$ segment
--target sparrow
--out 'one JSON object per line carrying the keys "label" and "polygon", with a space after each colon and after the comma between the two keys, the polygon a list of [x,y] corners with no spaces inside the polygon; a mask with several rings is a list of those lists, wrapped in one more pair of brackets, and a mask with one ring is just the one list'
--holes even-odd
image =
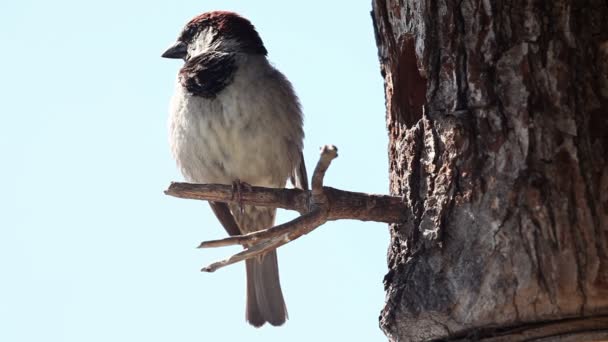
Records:
{"label": "sparrow", "polygon": [[[188,22],[179,35],[176,42],[161,55],[166,58],[183,59],[184,63],[177,75],[176,87],[170,104],[169,127],[169,139],[171,151],[179,169],[187,181],[196,183],[243,184],[276,188],[284,188],[289,178],[295,187],[307,190],[308,186],[303,154],[303,117],[300,103],[289,80],[268,61],[266,48],[251,22],[236,13],[224,11],[213,11],[198,15]],[[288,317],[280,283],[276,250],[246,261],[247,288],[246,293],[246,321],[257,328],[267,323],[275,326],[282,325]],[[212,210],[229,235],[240,235],[269,228],[274,225],[276,208],[210,202]]]}

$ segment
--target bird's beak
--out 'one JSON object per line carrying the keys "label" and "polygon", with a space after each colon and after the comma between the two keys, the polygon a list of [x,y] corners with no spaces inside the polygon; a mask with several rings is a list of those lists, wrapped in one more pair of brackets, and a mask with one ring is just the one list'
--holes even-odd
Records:
{"label": "bird's beak", "polygon": [[184,58],[187,54],[187,44],[183,42],[178,41],[167,49],[161,56],[161,57],[166,58],[176,59],[180,59]]}

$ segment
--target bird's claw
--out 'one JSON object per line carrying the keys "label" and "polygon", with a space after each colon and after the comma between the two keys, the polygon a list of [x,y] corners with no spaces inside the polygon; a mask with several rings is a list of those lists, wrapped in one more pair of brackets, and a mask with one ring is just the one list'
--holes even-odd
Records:
{"label": "bird's claw", "polygon": [[238,179],[236,179],[232,184],[232,194],[231,199],[236,201],[238,205],[239,209],[241,213],[242,214],[244,210],[243,208],[242,197],[242,191],[244,187],[248,190],[246,191],[252,191],[252,187],[249,183],[243,182],[242,182]]}

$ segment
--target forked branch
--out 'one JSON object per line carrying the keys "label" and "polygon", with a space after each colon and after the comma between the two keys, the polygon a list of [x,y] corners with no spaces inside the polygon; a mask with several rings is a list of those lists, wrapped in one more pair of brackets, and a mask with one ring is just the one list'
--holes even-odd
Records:
{"label": "forked branch", "polygon": [[[312,190],[308,191],[297,189],[275,189],[254,186],[243,190],[238,201],[243,204],[279,208],[298,211],[302,216],[286,223],[263,230],[243,235],[233,236],[223,239],[202,242],[198,248],[208,248],[242,244],[246,249],[222,261],[214,263],[201,270],[207,272],[212,272],[220,268],[273,250],[310,232],[328,221],[344,219],[390,223],[398,223],[404,219],[405,206],[401,197],[350,192],[323,186],[324,175],[331,163],[337,156],[337,147],[327,144],[321,150],[321,155],[312,177]],[[203,200],[228,203],[237,203],[231,185],[208,184],[172,183],[165,194],[181,198]]]}

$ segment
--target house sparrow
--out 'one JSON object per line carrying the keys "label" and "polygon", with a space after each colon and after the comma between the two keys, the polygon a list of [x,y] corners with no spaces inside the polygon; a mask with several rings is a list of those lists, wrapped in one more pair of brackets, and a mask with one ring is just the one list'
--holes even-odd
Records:
{"label": "house sparrow", "polygon": [[[232,12],[215,11],[201,14],[187,23],[174,45],[164,52],[162,57],[181,59],[185,62],[178,74],[176,89],[170,104],[169,133],[171,150],[179,168],[187,181],[197,183],[246,184],[276,188],[285,187],[288,177],[297,188],[308,189],[306,171],[302,154],[303,144],[303,119],[299,101],[286,77],[267,61],[267,51],[253,25],[246,19]],[[276,250],[255,258],[246,260],[247,288],[246,320],[256,328],[267,322],[276,326],[283,324],[288,317],[280,285]],[[211,202],[212,210],[230,235],[239,235],[273,227],[276,208],[232,205]]]}

